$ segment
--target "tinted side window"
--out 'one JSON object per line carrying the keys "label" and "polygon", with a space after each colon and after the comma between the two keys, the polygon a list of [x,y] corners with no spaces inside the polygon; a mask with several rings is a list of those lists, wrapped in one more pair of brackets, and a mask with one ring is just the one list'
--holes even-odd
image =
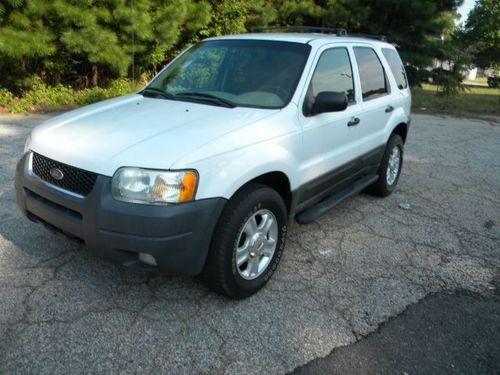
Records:
{"label": "tinted side window", "polygon": [[383,67],[378,57],[373,49],[366,47],[354,47],[354,51],[359,69],[362,93],[363,100],[370,100],[384,95],[388,93],[387,81]]}
{"label": "tinted side window", "polygon": [[354,89],[352,69],[348,51],[344,48],[335,48],[323,52],[319,60],[309,87],[308,94],[309,99],[314,99],[318,93],[325,91],[345,92],[349,102],[354,102]]}
{"label": "tinted side window", "polygon": [[398,53],[394,50],[386,48],[382,49],[382,51],[384,56],[388,63],[396,81],[397,85],[399,89],[404,89],[408,87],[407,79],[403,64]]}

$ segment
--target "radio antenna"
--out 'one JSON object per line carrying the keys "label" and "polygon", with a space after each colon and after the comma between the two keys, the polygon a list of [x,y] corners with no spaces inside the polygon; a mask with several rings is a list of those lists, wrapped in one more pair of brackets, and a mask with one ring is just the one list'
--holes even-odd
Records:
{"label": "radio antenna", "polygon": [[135,86],[135,32],[134,13],[134,0],[131,0],[131,13],[132,33],[132,73],[133,83]]}

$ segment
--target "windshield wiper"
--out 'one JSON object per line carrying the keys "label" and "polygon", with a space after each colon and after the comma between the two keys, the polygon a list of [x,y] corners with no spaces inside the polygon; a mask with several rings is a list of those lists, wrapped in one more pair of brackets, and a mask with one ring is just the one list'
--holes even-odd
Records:
{"label": "windshield wiper", "polygon": [[218,104],[219,105],[229,108],[233,108],[237,106],[234,102],[211,94],[202,92],[181,92],[174,95],[177,97],[188,97],[194,99],[199,99],[205,101],[210,101]]}
{"label": "windshield wiper", "polygon": [[172,94],[164,91],[160,89],[152,87],[147,87],[141,91],[140,94],[144,96],[149,95],[160,96],[166,99],[172,100],[176,100],[175,95]]}

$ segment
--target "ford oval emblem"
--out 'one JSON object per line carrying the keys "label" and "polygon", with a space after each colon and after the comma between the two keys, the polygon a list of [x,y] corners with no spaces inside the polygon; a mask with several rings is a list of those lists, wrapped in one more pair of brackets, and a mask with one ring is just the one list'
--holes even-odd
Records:
{"label": "ford oval emblem", "polygon": [[63,173],[60,169],[56,168],[51,168],[49,172],[52,178],[53,178],[56,180],[61,180],[64,178],[64,174]]}

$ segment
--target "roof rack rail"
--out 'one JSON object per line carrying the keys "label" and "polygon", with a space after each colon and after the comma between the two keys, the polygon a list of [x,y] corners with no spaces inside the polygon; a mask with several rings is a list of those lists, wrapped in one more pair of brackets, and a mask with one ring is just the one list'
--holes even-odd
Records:
{"label": "roof rack rail", "polygon": [[333,34],[337,36],[347,36],[347,31],[342,28],[333,28],[314,26],[293,26],[286,25],[282,26],[258,27],[253,28],[249,31],[259,33],[270,31],[298,32],[313,32],[327,34]]}
{"label": "roof rack rail", "polygon": [[354,33],[350,33],[346,36],[353,37],[366,38],[370,39],[374,39],[386,42],[388,41],[387,37],[384,35],[376,35],[366,34]]}
{"label": "roof rack rail", "polygon": [[250,30],[251,32],[260,33],[271,31],[296,32],[312,32],[326,34],[330,34],[338,36],[353,37],[365,38],[378,40],[388,42],[387,36],[383,35],[376,35],[357,33],[347,33],[346,29],[340,28],[334,28],[314,26],[299,26],[283,25],[281,26],[277,26],[261,27],[255,27]]}

